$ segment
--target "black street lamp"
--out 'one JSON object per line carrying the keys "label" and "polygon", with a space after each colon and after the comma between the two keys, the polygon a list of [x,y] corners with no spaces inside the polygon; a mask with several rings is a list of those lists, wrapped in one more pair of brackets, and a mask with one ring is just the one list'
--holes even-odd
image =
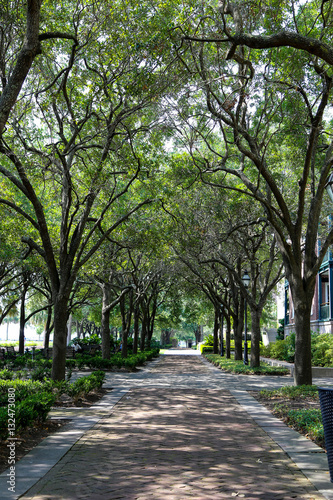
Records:
{"label": "black street lamp", "polygon": [[224,351],[223,334],[223,322],[224,318],[223,309],[223,304],[221,304],[221,357],[225,356],[224,355]]}
{"label": "black street lamp", "polygon": [[[248,365],[248,356],[247,335],[247,305],[246,296],[245,298],[245,305],[244,303],[245,311],[245,315],[244,336],[244,354],[243,361],[244,365]],[[244,270],[244,274],[242,278],[243,284],[246,289],[249,287],[250,282],[250,278],[246,270]]]}

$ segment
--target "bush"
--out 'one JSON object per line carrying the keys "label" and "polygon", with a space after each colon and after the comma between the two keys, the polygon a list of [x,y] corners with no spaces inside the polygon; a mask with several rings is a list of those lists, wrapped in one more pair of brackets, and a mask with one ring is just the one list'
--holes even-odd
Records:
{"label": "bush", "polygon": [[46,378],[50,378],[51,374],[51,369],[46,366],[38,366],[36,369],[31,372],[31,379],[34,381],[42,381]]}
{"label": "bush", "polygon": [[67,367],[70,371],[71,370],[76,367],[76,363],[75,359],[66,359],[66,369]]}
{"label": "bush", "polygon": [[[313,366],[332,367],[333,365],[333,334],[326,334],[312,333],[311,348],[312,362]],[[265,347],[261,347],[261,354],[262,356],[290,362],[294,362],[295,344],[295,334],[293,333],[284,340],[279,340]]]}
{"label": "bush", "polygon": [[272,343],[265,347],[261,346],[261,355],[265,357],[270,357],[275,359],[282,360],[289,362],[294,362],[295,346],[295,334],[293,333],[284,340],[278,340],[274,343]]}
{"label": "bush", "polygon": [[312,356],[312,362],[314,366],[333,366],[333,336],[330,334],[321,334],[317,333],[312,335],[312,344],[311,348]]}
{"label": "bush", "polygon": [[76,398],[83,394],[87,394],[93,390],[101,387],[103,383],[105,376],[105,371],[96,371],[88,376],[82,377],[77,380],[73,383],[68,385],[67,392],[71,397]]}
{"label": "bush", "polygon": [[0,379],[5,380],[13,380],[14,376],[14,372],[7,369],[2,369],[4,370],[0,371]]}
{"label": "bush", "polygon": [[245,374],[270,375],[289,375],[290,371],[286,368],[262,364],[258,367],[251,367],[248,365],[244,365],[243,361],[224,358],[217,354],[206,354],[206,359],[223,370],[231,373],[240,374],[240,373]]}
{"label": "bush", "polygon": [[30,425],[35,421],[44,421],[56,399],[56,395],[44,390],[42,385],[37,382],[23,381],[8,381],[0,383],[1,398],[0,419],[0,437],[5,440],[8,435],[8,420],[9,416],[7,407],[8,401],[8,388],[15,388],[15,414],[12,415],[15,419],[15,431],[18,432],[22,429]]}
{"label": "bush", "polygon": [[80,338],[80,339],[77,337],[71,340],[70,344],[71,346],[75,345],[79,345],[80,347],[84,345],[100,345],[102,341],[100,336],[96,334],[93,334],[88,337],[84,338]]}
{"label": "bush", "polygon": [[200,350],[201,354],[208,353],[212,353],[213,351],[213,346],[204,345],[200,345]]}

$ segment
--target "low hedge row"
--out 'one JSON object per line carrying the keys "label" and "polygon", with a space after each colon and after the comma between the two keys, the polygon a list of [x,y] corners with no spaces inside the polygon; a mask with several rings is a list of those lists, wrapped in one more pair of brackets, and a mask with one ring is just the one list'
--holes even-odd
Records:
{"label": "low hedge row", "polygon": [[[102,358],[101,353],[99,353],[94,356],[87,354],[76,354],[75,358],[66,360],[66,367],[69,369],[79,368],[80,369],[86,366],[98,369],[110,369],[114,367],[119,368],[124,367],[128,369],[133,369],[137,366],[144,364],[144,362],[150,360],[159,355],[159,348],[151,348],[153,349],[143,351],[135,355],[131,354],[126,358],[122,357],[121,353],[113,355],[108,360]],[[35,380],[43,380],[44,376],[49,376],[52,365],[52,359],[44,359],[39,356],[34,359],[31,358],[31,354],[25,354],[9,361],[9,365],[11,369],[18,369],[27,368],[32,370],[32,378]],[[5,378],[9,368],[4,368],[6,365],[2,362],[0,369],[3,368],[0,373],[0,378]],[[1,372],[4,375],[1,377]]]}
{"label": "low hedge row", "polygon": [[205,354],[205,358],[213,364],[217,366],[223,370],[231,373],[240,374],[240,373],[245,374],[270,375],[290,375],[290,371],[286,368],[262,364],[258,367],[252,367],[249,365],[244,365],[242,360],[236,361],[232,359],[228,359],[217,354]]}
{"label": "low hedge row", "polygon": [[[199,347],[200,351],[202,354],[207,353],[213,353],[213,345],[209,344],[210,345],[202,344]],[[231,351],[234,351],[235,347],[235,345],[234,340],[231,340],[230,343],[230,347]],[[251,351],[251,341],[247,341],[248,349],[248,353],[252,352]],[[242,344],[242,348],[244,351],[244,344],[245,342],[243,340]]]}
{"label": "low hedge row", "polygon": [[26,380],[0,380],[0,439],[6,439],[13,428],[15,429],[15,433],[37,421],[45,421],[51,408],[61,394],[65,393],[74,398],[78,397],[102,386],[105,376],[105,371],[97,371],[85,377],[81,377],[73,383],[65,382],[55,382],[51,380],[38,381]]}

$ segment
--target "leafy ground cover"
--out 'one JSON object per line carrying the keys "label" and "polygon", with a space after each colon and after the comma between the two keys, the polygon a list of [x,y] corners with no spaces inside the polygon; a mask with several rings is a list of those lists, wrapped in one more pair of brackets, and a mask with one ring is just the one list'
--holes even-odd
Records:
{"label": "leafy ground cover", "polygon": [[289,426],[307,437],[321,447],[325,449],[324,434],[321,415],[319,397],[317,386],[287,386],[274,390],[250,391],[251,395],[272,412],[272,414],[279,418]]}
{"label": "leafy ground cover", "polygon": [[228,359],[217,354],[204,353],[206,359],[216,366],[224,371],[236,374],[259,375],[290,375],[290,371],[286,368],[277,366],[271,366],[263,362],[259,367],[250,367],[250,365],[244,365],[243,361],[236,361],[232,359]]}

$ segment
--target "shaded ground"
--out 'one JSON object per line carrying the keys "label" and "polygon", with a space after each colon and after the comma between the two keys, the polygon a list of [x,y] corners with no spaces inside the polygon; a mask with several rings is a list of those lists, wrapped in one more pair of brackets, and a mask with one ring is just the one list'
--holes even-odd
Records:
{"label": "shaded ground", "polygon": [[160,388],[133,389],[118,403],[109,416],[104,418],[81,438],[71,449],[23,498],[27,500],[58,499],[66,500],[87,499],[101,500],[110,499],[135,500],[181,500],[189,498],[193,500],[229,499],[236,497],[259,500],[323,499],[320,495],[286,455],[247,414],[227,390]]}
{"label": "shaded ground", "polygon": [[[44,422],[36,423],[32,426],[30,426],[20,432],[17,436],[15,451],[16,461],[20,460],[24,456],[35,447],[44,439],[48,436],[55,433],[61,429],[69,421],[63,420],[54,420],[49,419]],[[99,390],[93,391],[90,394],[75,401],[71,397],[64,398],[55,405],[58,407],[89,407],[100,399],[107,392],[104,388]],[[8,467],[8,442],[0,439],[0,473],[4,472]]]}
{"label": "shaded ground", "polygon": [[177,355],[173,356],[169,355],[167,356],[163,356],[161,360],[153,367],[150,369],[151,373],[157,372],[158,373],[168,373],[171,375],[191,373],[207,373],[207,369],[201,360],[199,356],[187,356]]}

